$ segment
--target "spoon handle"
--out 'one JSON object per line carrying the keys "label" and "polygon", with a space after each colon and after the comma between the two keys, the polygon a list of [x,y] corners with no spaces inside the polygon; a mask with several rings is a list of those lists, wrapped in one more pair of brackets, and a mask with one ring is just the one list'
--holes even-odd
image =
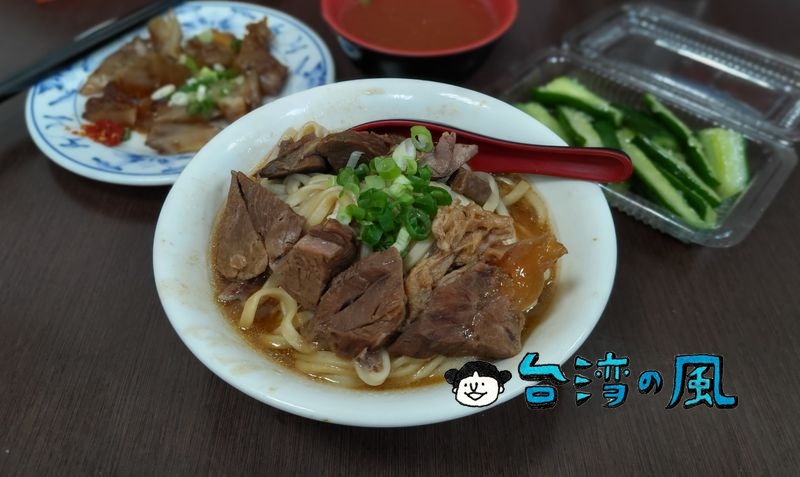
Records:
{"label": "spoon handle", "polygon": [[408,128],[414,125],[424,125],[435,135],[448,131],[454,132],[461,142],[477,144],[480,152],[470,160],[469,164],[472,169],[493,173],[524,173],[545,175],[603,182],[620,182],[628,179],[633,171],[630,159],[624,152],[615,149],[605,148],[583,148],[560,146],[535,145],[497,139],[439,124],[422,121],[392,119],[365,123],[352,128],[361,131],[367,130],[386,133],[408,134]]}
{"label": "spoon handle", "polygon": [[629,157],[618,150],[606,148],[577,148],[562,146],[522,145],[519,149],[512,148],[505,144],[502,149],[493,149],[470,160],[470,168],[492,173],[525,173],[563,177],[607,183],[625,181],[631,176],[632,168]]}

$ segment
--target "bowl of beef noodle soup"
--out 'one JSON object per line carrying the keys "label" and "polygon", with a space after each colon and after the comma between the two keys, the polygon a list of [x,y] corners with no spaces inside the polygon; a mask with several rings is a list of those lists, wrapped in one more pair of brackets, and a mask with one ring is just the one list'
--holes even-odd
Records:
{"label": "bowl of beef noodle soup", "polygon": [[477,92],[450,85],[417,80],[373,79],[332,84],[287,97],[255,110],[224,130],[197,154],[170,191],[159,218],[154,241],[154,272],[158,292],[169,320],[187,347],[215,374],[252,397],[282,410],[314,419],[358,426],[391,427],[425,424],[462,417],[485,407],[464,405],[454,399],[453,376],[468,361],[488,361],[506,375],[493,406],[519,396],[531,382],[520,379],[517,369],[527,354],[536,352],[540,363],[562,364],[573,356],[600,318],[611,290],[616,266],[616,239],[609,208],[597,184],[573,180],[505,174],[493,175],[469,169],[469,159],[481,151],[449,132],[433,135],[424,127],[411,127],[407,132],[387,134],[352,130],[352,126],[379,119],[402,118],[439,123],[509,140],[559,145],[560,139],[541,124],[507,104]]}

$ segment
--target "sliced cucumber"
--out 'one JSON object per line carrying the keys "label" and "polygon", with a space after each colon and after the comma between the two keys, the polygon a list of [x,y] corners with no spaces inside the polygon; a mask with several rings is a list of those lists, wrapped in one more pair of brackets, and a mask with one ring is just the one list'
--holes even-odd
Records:
{"label": "sliced cucumber", "polygon": [[688,225],[698,228],[706,228],[710,226],[687,201],[683,194],[677,189],[672,184],[647,156],[643,151],[633,144],[632,140],[635,135],[631,130],[623,129],[618,132],[618,138],[623,150],[631,159],[635,175],[639,180],[641,185],[647,189],[649,195],[655,198],[658,203],[685,221]]}
{"label": "sliced cucumber", "polygon": [[659,169],[667,180],[669,180],[672,185],[682,193],[687,202],[698,214],[706,224],[714,224],[717,218],[716,209],[702,197],[686,187],[679,179],[662,168]]}
{"label": "sliced cucumber", "polygon": [[721,202],[719,195],[710,187],[684,162],[671,151],[660,147],[644,136],[638,135],[631,140],[638,147],[661,169],[666,171],[677,179],[681,183],[681,188],[686,190],[701,197],[705,200],[713,207],[719,206]]}
{"label": "sliced cucumber", "polygon": [[573,78],[563,76],[554,79],[545,85],[533,90],[533,99],[548,106],[566,105],[582,111],[596,117],[602,117],[610,120],[615,124],[619,125],[623,115],[607,101],[588,89]]}
{"label": "sliced cucumber", "polygon": [[530,101],[532,102],[516,103],[515,106],[539,121],[566,142],[569,142],[569,137],[562,127],[558,120],[550,113],[546,107],[536,102]]}
{"label": "sliced cucumber", "polygon": [[716,177],[719,179],[719,185],[716,190],[723,200],[740,193],[746,188],[750,178],[750,173],[746,151],[746,141],[742,134],[734,131],[722,128],[710,128],[699,131],[697,135]]}
{"label": "sliced cucumber", "polygon": [[[604,147],[621,150],[622,148],[617,136],[617,128],[611,121],[603,119],[593,121],[593,127],[599,136]],[[606,186],[620,193],[630,190],[630,179],[623,182],[611,183],[607,183]]]}
{"label": "sliced cucumber", "polygon": [[644,101],[650,112],[656,116],[666,128],[670,130],[679,139],[684,142],[688,141],[693,135],[692,130],[656,97],[649,93],[644,94]]}
{"label": "sliced cucumber", "polygon": [[710,186],[715,187],[720,183],[714,175],[711,165],[705,155],[701,144],[690,128],[652,94],[648,93],[644,97],[644,101],[652,113],[660,120],[662,124],[674,134],[681,142],[686,151],[687,160],[696,173]]}
{"label": "sliced cucumber", "polygon": [[621,145],[616,135],[617,127],[608,120],[600,119],[592,123],[593,127],[600,139],[603,146],[608,148],[621,149]]}
{"label": "sliced cucumber", "polygon": [[678,150],[680,145],[675,136],[652,116],[629,106],[615,104],[614,106],[623,113],[622,124],[639,134],[651,139],[655,143],[662,147],[673,150]]}
{"label": "sliced cucumber", "polygon": [[566,106],[560,106],[556,108],[556,115],[561,125],[571,139],[570,144],[583,147],[602,147],[603,145],[601,138],[595,130],[592,124],[592,117],[585,113],[576,109]]}

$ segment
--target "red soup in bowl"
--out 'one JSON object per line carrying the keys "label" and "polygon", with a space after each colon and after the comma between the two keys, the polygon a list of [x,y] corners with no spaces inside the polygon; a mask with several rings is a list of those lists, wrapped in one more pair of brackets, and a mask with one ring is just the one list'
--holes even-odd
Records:
{"label": "red soup in bowl", "polygon": [[517,14],[517,0],[321,0],[323,17],[336,34],[344,52],[366,73],[390,76],[404,76],[456,80],[463,79],[480,64],[498,38],[510,28]]}

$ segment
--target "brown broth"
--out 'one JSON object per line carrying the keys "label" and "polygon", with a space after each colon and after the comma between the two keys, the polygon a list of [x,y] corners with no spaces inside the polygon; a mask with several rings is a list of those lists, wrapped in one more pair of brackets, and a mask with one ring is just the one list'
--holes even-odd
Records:
{"label": "brown broth", "polygon": [[[219,302],[220,308],[225,316],[254,349],[299,375],[327,384],[332,384],[322,377],[307,374],[295,368],[295,349],[276,349],[262,341],[260,337],[273,331],[279,324],[279,317],[269,313],[269,305],[262,305],[252,326],[244,330],[238,325],[244,303],[236,301],[227,303]],[[547,218],[538,216],[537,210],[523,198],[509,208],[510,215],[514,218],[519,239],[531,238],[544,234],[552,234]],[[526,340],[536,328],[548,315],[551,306],[557,295],[556,282],[557,266],[552,269],[551,276],[546,282],[536,305],[525,314],[525,322],[522,332],[522,342]],[[393,382],[391,378],[377,388],[363,384],[354,389],[375,390],[410,389],[441,383],[444,376],[431,376],[414,382],[410,384]],[[213,287],[217,295],[227,286],[225,280],[215,271]],[[502,195],[508,193],[512,186],[498,180],[498,185]],[[213,262],[214,249],[216,244],[212,242],[209,252]],[[515,181],[520,180],[520,176],[509,176]],[[219,216],[213,225],[216,230]]]}
{"label": "brown broth", "polygon": [[491,34],[500,21],[485,0],[371,0],[367,2],[354,2],[350,8],[343,8],[340,18],[343,29],[356,37],[376,46],[388,49],[425,52],[457,48],[477,42]]}

